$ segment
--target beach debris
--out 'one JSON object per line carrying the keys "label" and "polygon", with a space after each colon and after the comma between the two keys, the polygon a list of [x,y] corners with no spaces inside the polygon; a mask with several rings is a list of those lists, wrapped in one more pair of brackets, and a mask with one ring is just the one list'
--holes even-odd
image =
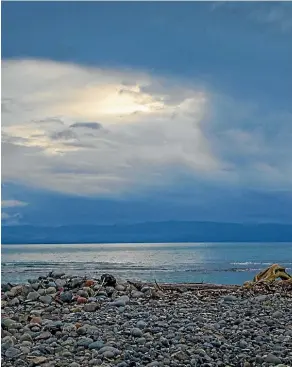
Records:
{"label": "beach debris", "polygon": [[260,272],[254,277],[252,281],[245,282],[243,286],[249,287],[247,286],[252,286],[259,283],[272,283],[278,280],[281,281],[291,281],[292,277],[287,273],[285,267],[281,266],[278,264],[273,264],[264,270]]}
{"label": "beach debris", "polygon": [[269,267],[255,276],[253,280],[254,282],[263,281],[274,281],[278,279],[279,278],[282,280],[287,280],[291,279],[291,276],[286,272],[285,267],[281,266],[277,264],[274,264]]}
{"label": "beach debris", "polygon": [[163,290],[159,285],[156,280],[155,278],[154,282],[155,280],[155,284],[158,290],[162,292],[163,292]]}
{"label": "beach debris", "polygon": [[103,285],[108,286],[110,286],[115,287],[115,286],[117,282],[114,276],[109,274],[104,274],[102,275],[101,276],[101,280]]}

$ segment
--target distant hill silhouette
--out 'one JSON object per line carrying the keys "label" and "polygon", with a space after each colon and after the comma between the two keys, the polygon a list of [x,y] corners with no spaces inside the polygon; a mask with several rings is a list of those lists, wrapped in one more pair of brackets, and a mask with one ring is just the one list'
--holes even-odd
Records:
{"label": "distant hill silhouette", "polygon": [[277,224],[273,223],[265,224],[255,224],[202,222],[170,221],[168,222],[149,222],[136,224],[98,225],[75,225],[54,227],[24,226],[2,226],[2,244],[39,244],[44,243],[48,244],[69,243],[129,243],[185,242],[287,242],[292,241],[292,224]]}

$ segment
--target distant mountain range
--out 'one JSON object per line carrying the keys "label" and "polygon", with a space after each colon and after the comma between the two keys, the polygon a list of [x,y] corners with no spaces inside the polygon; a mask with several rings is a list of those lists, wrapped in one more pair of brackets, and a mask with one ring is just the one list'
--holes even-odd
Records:
{"label": "distant mountain range", "polygon": [[172,221],[168,222],[150,222],[137,224],[97,225],[76,225],[53,227],[27,226],[2,226],[2,244],[40,244],[77,243],[137,243],[188,242],[292,242],[292,224],[277,224],[273,223],[265,224],[220,223],[210,222],[187,222]]}

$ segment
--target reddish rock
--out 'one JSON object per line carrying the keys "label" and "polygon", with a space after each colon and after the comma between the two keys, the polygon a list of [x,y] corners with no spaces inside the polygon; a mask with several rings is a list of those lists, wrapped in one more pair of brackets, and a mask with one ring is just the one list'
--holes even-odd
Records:
{"label": "reddish rock", "polygon": [[41,325],[42,321],[41,317],[34,316],[36,317],[32,317],[30,321],[31,324],[37,324]]}
{"label": "reddish rock", "polygon": [[96,283],[92,280],[86,280],[85,285],[85,287],[90,287],[94,285]]}
{"label": "reddish rock", "polygon": [[80,304],[87,303],[87,299],[84,297],[78,297],[77,299],[77,303]]}

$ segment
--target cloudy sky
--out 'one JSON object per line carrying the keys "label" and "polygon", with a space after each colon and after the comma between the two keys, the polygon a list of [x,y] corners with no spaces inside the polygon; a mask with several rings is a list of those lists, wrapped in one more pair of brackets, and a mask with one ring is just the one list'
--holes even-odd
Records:
{"label": "cloudy sky", "polygon": [[291,222],[292,186],[292,3],[178,2],[105,3],[93,2],[3,2],[2,7],[2,224],[23,224],[48,225],[131,222],[170,220],[198,220],[254,222]]}

